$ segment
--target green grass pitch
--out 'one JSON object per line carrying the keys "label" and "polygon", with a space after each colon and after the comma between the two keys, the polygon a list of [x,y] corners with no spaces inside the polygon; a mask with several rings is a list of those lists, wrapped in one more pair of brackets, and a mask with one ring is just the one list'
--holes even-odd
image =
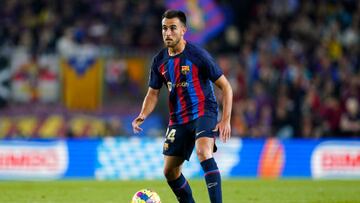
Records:
{"label": "green grass pitch", "polygon": [[[148,181],[102,181],[80,180],[67,180],[65,181],[45,181],[41,182],[37,181],[0,181],[0,202],[9,203],[129,203],[133,194],[138,190],[144,188],[150,188],[156,191],[160,196],[163,203],[173,203],[177,201],[164,180]],[[279,203],[285,202],[294,203],[360,203],[360,181],[350,180],[324,180],[320,181],[306,180],[294,180],[290,179],[284,180],[235,179],[235,180],[223,180],[223,195],[224,203],[239,203],[243,202],[248,203],[270,203],[274,202]],[[197,203],[205,203],[209,202],[205,185],[204,180],[190,180],[195,199]]]}

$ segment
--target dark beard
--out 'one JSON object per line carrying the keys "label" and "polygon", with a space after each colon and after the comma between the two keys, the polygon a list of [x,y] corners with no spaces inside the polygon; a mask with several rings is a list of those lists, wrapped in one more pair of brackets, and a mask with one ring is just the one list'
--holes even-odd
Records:
{"label": "dark beard", "polygon": [[165,41],[165,46],[169,48],[173,48],[177,46],[176,45],[180,42],[180,39],[176,40],[178,41],[174,41],[174,43],[173,43],[170,45],[168,45]]}

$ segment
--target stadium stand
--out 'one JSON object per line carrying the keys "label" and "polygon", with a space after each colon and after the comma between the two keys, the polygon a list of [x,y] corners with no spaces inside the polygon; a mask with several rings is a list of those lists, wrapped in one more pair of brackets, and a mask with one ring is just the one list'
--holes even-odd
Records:
{"label": "stadium stand", "polygon": [[[168,2],[162,0],[140,1],[108,1],[58,0],[49,2],[44,0],[14,0],[0,2],[0,72],[7,76],[0,84],[0,137],[96,137],[114,134],[113,128],[125,127],[116,134],[131,135],[128,116],[137,112],[147,84],[148,65],[153,54],[162,45],[159,22]],[[360,137],[360,112],[359,108],[360,96],[360,3],[354,0],[340,1],[308,1],[290,0],[254,1],[218,0],[218,4],[226,13],[226,25],[216,38],[211,39],[204,44],[210,52],[217,56],[217,60],[230,80],[235,93],[232,125],[234,136],[261,138],[267,137],[296,138]],[[70,60],[75,54],[79,59],[95,57],[95,61],[88,61],[94,68],[103,68],[103,75],[89,76],[92,81],[99,80],[99,84],[87,84],[99,86],[99,90],[88,92],[88,95],[94,93],[97,100],[90,104],[78,103],[71,103],[71,91],[76,91],[75,83],[68,91],[63,78],[69,78],[64,61]],[[166,112],[161,108],[149,123],[156,128],[148,130],[155,136],[160,136],[167,121]],[[82,60],[73,60],[67,64],[81,67]]]}

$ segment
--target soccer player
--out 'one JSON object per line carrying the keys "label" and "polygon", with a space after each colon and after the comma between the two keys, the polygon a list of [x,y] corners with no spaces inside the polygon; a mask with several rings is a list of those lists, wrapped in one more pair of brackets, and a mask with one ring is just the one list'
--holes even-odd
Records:
{"label": "soccer player", "polygon": [[[158,101],[159,93],[163,84],[165,84],[169,93],[169,102],[170,114],[169,125],[165,136],[165,140],[163,148],[164,160],[164,174],[170,187],[175,194],[179,202],[184,203],[190,203],[194,202],[191,189],[189,184],[181,172],[181,167],[184,161],[189,159],[195,145],[197,155],[203,170],[211,203],[217,203],[222,202],[221,181],[220,173],[212,153],[216,151],[215,136],[219,135],[220,139],[225,142],[230,138],[231,130],[230,124],[232,104],[232,88],[219,67],[207,51],[191,43],[184,40],[184,35],[187,29],[186,24],[186,17],[184,12],[176,10],[167,10],[162,17],[162,36],[166,47],[159,52],[153,59],[150,73],[149,86],[147,93],[144,99],[141,111],[137,118],[131,123],[135,134],[142,130],[140,126],[154,109]],[[212,82],[221,89],[223,95],[222,99],[223,111],[221,120],[217,123],[218,105],[214,93]]]}

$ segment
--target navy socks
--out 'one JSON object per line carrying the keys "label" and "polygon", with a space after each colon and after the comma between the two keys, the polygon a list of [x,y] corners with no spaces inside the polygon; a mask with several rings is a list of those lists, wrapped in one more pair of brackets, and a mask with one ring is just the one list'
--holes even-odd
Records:
{"label": "navy socks", "polygon": [[214,158],[211,158],[201,162],[201,165],[204,172],[204,175],[211,203],[222,203],[222,199],[221,182],[221,178],[219,170],[215,161]]}
{"label": "navy socks", "polygon": [[168,181],[168,184],[171,188],[175,194],[177,198],[180,203],[195,203],[195,202],[192,195],[192,191],[187,181],[183,175],[182,173],[180,176],[180,177],[175,180],[171,181]]}
{"label": "navy socks", "polygon": [[[209,196],[211,203],[222,203],[221,177],[220,174],[219,170],[215,161],[214,158],[210,158],[200,163],[204,172],[204,175],[206,183],[208,190]],[[182,173],[176,180],[170,181],[167,182],[175,194],[177,198],[180,203],[193,203],[195,202],[192,195],[192,191],[187,181],[183,175]]]}

